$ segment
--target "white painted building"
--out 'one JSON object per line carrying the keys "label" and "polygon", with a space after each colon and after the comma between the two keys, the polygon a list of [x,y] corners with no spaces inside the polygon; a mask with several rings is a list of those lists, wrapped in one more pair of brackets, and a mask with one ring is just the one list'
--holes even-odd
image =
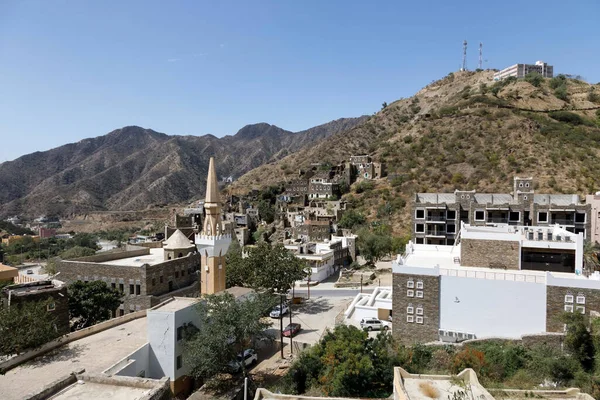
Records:
{"label": "white painted building", "polygon": [[351,318],[358,322],[365,318],[377,318],[384,321],[389,321],[392,314],[392,287],[375,287],[372,293],[359,293],[348,307],[344,314],[346,318]]}
{"label": "white painted building", "polygon": [[330,250],[330,242],[325,243],[312,243],[309,245],[314,245],[314,251],[307,252],[308,247],[306,243],[290,244],[286,244],[285,248],[293,252],[296,257],[306,261],[308,264],[311,270],[310,282],[319,282],[326,279],[334,273],[336,269],[334,261],[334,250]]}
{"label": "white painted building", "polygon": [[463,225],[459,243],[453,246],[416,244],[409,242],[405,254],[399,255],[393,265],[393,281],[394,333],[410,341],[456,340],[488,337],[519,338],[523,335],[562,331],[563,326],[557,319],[564,311],[586,313],[600,310],[600,304],[595,304],[592,294],[600,289],[600,272],[589,274],[583,269],[583,234],[574,234],[558,226],[548,227],[517,227],[513,226],[479,227]]}
{"label": "white painted building", "polygon": [[496,81],[508,78],[509,77],[523,78],[529,73],[534,72],[539,74],[546,78],[553,78],[553,66],[549,65],[542,61],[536,61],[536,64],[515,64],[495,73],[493,79]]}

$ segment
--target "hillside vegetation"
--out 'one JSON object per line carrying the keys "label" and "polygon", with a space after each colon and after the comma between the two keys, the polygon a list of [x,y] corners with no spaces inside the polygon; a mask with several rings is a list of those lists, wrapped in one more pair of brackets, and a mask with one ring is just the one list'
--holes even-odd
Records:
{"label": "hillside vegetation", "polygon": [[598,160],[600,146],[600,86],[560,76],[552,79],[531,76],[521,80],[511,79],[494,83],[492,71],[453,73],[429,85],[410,98],[399,100],[389,105],[363,123],[347,131],[330,136],[315,146],[301,150],[276,162],[255,169],[241,177],[234,185],[236,192],[241,192],[288,180],[294,177],[297,170],[315,162],[338,163],[353,154],[369,153],[387,165],[388,178],[371,183],[354,184],[345,199],[371,219],[387,220],[397,233],[406,233],[409,209],[415,192],[439,191],[451,192],[458,188],[488,191],[510,192],[513,175],[533,176],[536,180],[536,190],[554,193],[591,193],[600,187],[600,166]]}

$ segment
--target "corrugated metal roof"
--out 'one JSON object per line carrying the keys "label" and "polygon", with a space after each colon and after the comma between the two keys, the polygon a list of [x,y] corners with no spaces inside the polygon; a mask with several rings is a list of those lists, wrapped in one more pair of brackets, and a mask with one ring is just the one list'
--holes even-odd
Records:
{"label": "corrugated metal roof", "polygon": [[417,193],[417,202],[422,203],[455,203],[455,195],[452,193]]}
{"label": "corrugated metal roof", "polygon": [[574,194],[534,194],[534,203],[539,204],[545,205],[549,205],[566,206],[576,204],[581,204],[580,200],[578,195]]}
{"label": "corrugated metal roof", "polygon": [[494,193],[494,194],[477,193],[474,195],[476,203],[481,204],[508,204],[513,203],[513,196],[510,194],[498,194]]}

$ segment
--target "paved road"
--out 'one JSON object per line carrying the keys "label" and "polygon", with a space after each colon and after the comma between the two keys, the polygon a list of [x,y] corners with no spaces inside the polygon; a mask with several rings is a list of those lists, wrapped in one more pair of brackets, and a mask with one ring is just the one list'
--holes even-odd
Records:
{"label": "paved road", "polygon": [[[311,298],[320,296],[325,297],[354,297],[360,293],[360,289],[345,288],[343,289],[329,289],[331,288],[320,289],[316,287],[310,287],[310,294]],[[295,294],[298,295],[307,296],[308,292],[306,288],[295,288]],[[363,293],[370,293],[374,290],[371,288],[369,289],[363,289]]]}

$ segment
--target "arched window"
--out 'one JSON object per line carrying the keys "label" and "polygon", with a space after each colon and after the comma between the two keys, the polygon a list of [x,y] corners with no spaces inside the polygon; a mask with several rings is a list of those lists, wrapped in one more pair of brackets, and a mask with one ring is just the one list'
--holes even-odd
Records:
{"label": "arched window", "polygon": [[183,257],[183,253],[180,252],[178,255],[178,259],[179,258]]}

